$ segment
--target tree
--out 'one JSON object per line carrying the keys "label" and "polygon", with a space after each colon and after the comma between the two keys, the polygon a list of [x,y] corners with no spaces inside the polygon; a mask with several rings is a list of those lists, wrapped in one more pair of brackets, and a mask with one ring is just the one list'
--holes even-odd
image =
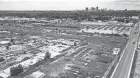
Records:
{"label": "tree", "polygon": [[100,10],[99,9],[99,7],[96,7],[96,11]]}
{"label": "tree", "polygon": [[11,43],[8,43],[6,47],[6,50],[9,50],[9,46],[11,46]]}
{"label": "tree", "polygon": [[60,30],[57,32],[60,33],[62,31]]}
{"label": "tree", "polygon": [[0,57],[0,62],[4,61],[5,59],[2,57]]}
{"label": "tree", "polygon": [[91,7],[91,11],[95,11],[95,8],[93,7]]}
{"label": "tree", "polygon": [[90,27],[88,26],[86,26],[87,31]]}
{"label": "tree", "polygon": [[14,42],[14,39],[10,38],[12,39],[9,41]]}
{"label": "tree", "polygon": [[46,52],[44,59],[45,61],[51,58],[51,54],[48,52]]}
{"label": "tree", "polygon": [[7,44],[6,49],[7,50],[9,50],[9,46]]}
{"label": "tree", "polygon": [[76,42],[74,42],[74,46],[77,46]]}
{"label": "tree", "polygon": [[124,10],[127,11],[127,9]]}
{"label": "tree", "polygon": [[18,66],[14,67],[11,68],[10,71],[11,76],[15,76],[21,73],[22,71],[23,73],[23,67],[20,63]]}
{"label": "tree", "polygon": [[14,39],[11,39],[10,43],[11,42],[13,44],[15,44]]}
{"label": "tree", "polygon": [[89,8],[87,7],[84,9],[87,11],[89,11]]}

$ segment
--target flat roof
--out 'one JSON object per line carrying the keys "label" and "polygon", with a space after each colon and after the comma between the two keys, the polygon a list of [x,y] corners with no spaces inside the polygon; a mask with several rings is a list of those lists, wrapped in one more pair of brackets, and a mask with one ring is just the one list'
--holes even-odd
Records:
{"label": "flat roof", "polygon": [[106,30],[112,26],[106,26],[108,27],[104,28],[104,30]]}
{"label": "flat roof", "polygon": [[109,30],[113,30],[116,26],[112,26]]}
{"label": "flat roof", "polygon": [[124,30],[128,31],[132,28],[128,27]]}
{"label": "flat roof", "polygon": [[101,29],[104,28],[104,26],[100,26],[102,27],[98,28],[99,31]]}
{"label": "flat roof", "polygon": [[126,27],[124,27],[120,30],[122,31],[126,29]]}

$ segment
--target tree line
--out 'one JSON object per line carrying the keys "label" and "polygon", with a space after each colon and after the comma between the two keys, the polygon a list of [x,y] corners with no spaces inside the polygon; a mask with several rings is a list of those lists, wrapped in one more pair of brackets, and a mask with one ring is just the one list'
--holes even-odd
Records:
{"label": "tree line", "polygon": [[89,11],[91,12],[87,11],[33,11],[21,12],[23,11],[19,12],[14,11],[16,12],[4,12],[0,11],[0,17],[9,16],[23,17],[32,18],[40,18],[44,17],[43,18],[45,17],[49,19],[56,19],[69,18],[80,21],[83,20],[88,19],[86,20],[91,20],[93,18],[99,20],[97,19],[106,20],[112,19],[110,18],[115,16],[120,17],[129,17],[136,16],[140,15],[140,11],[136,11],[134,10],[130,11],[120,10],[121,11],[117,10],[119,11],[115,10],[110,10],[106,11]]}

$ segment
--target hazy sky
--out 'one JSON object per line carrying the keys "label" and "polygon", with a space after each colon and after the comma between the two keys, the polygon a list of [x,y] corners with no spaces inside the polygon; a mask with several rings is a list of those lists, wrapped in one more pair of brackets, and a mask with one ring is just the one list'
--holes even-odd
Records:
{"label": "hazy sky", "polygon": [[124,8],[134,10],[140,10],[140,0],[0,0],[0,10],[80,10],[85,8],[86,7],[94,7],[98,6],[100,8],[117,9],[126,9]]}

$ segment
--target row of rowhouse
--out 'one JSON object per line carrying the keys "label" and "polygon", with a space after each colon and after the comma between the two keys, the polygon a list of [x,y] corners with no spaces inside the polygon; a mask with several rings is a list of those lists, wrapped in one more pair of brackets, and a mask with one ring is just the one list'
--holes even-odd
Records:
{"label": "row of rowhouse", "polygon": [[97,26],[99,27],[85,28],[84,28],[77,32],[84,32],[93,33],[106,34],[116,34],[120,35],[127,34],[125,35],[130,36],[131,30],[133,30],[129,27],[125,27],[115,26]]}

